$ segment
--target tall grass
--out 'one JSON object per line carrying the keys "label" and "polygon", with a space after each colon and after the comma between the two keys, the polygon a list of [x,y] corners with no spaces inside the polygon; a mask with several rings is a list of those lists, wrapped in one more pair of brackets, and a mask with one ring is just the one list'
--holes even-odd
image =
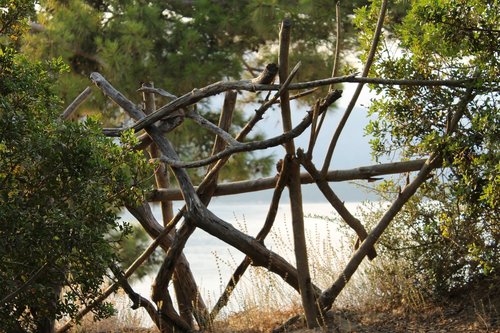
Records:
{"label": "tall grass", "polygon": [[[213,326],[217,332],[259,332],[268,331],[295,314],[300,313],[300,297],[297,292],[285,283],[281,278],[261,267],[250,267],[235,289],[227,306],[216,319]],[[420,290],[414,287],[404,262],[391,260],[384,256],[384,251],[379,251],[379,257],[369,263],[366,259],[336,300],[335,306],[342,308],[356,308],[386,304],[404,304],[416,310],[425,305],[425,300]],[[313,282],[322,289],[328,288],[342,272],[353,251],[356,236],[337,215],[333,213],[327,216],[308,215],[305,219],[305,223],[315,226],[306,228],[310,270]],[[129,309],[129,304],[124,294],[118,294],[113,299],[118,315],[96,324],[85,318],[83,329],[74,331],[81,333],[108,332],[126,332],[127,328],[147,326],[144,313]],[[266,244],[294,265],[293,238],[290,229],[287,227],[270,232]],[[220,294],[221,294],[229,276],[223,276],[222,272],[235,269],[239,263],[229,251],[223,254],[214,253],[219,273]],[[379,217],[382,203],[370,203],[358,208],[357,216],[372,225]],[[210,293],[205,300],[210,308],[217,300],[218,296]],[[246,221],[240,221],[235,217],[240,229],[247,231]]]}

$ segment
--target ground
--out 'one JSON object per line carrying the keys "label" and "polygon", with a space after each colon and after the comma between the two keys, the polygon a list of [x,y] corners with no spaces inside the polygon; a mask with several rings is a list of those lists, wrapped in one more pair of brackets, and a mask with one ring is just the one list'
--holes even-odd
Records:
{"label": "ground", "polygon": [[443,300],[436,301],[418,309],[410,309],[406,306],[370,306],[364,309],[339,309],[329,312],[326,317],[327,329],[308,330],[300,327],[304,323],[298,323],[293,327],[289,327],[285,332],[301,333],[312,332],[353,333],[385,333],[412,332],[416,333],[473,332],[500,332],[500,286],[487,289],[478,289],[453,296]]}
{"label": "ground", "polygon": [[[226,320],[216,322],[213,332],[222,333],[259,333],[264,332],[305,333],[435,333],[456,332],[500,333],[500,286],[491,285],[487,287],[461,292],[454,296],[432,302],[428,302],[418,307],[412,307],[405,304],[368,304],[362,307],[336,309],[329,311],[325,317],[326,327],[319,329],[306,329],[303,320],[299,319],[292,324],[285,328],[281,325],[301,311],[299,307],[278,311],[269,312],[263,309],[256,308],[229,316]],[[157,333],[157,329],[139,329],[115,321],[113,325],[103,325],[103,322],[86,325],[74,331],[80,333]],[[277,330],[281,326],[282,331]]]}

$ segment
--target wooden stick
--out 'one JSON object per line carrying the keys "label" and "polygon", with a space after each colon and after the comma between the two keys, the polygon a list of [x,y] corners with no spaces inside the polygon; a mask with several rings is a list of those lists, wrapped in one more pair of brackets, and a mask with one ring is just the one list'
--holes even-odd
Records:
{"label": "wooden stick", "polygon": [[[357,168],[341,170],[330,170],[324,179],[329,182],[338,182],[356,180],[366,180],[370,181],[379,180],[375,177],[393,174],[416,171],[420,170],[425,161],[423,158],[418,160],[389,163],[357,167]],[[276,187],[278,177],[275,176],[252,180],[240,181],[229,183],[219,184],[215,191],[214,196],[221,196],[245,193],[271,189]],[[179,189],[159,189],[151,192],[148,196],[148,201],[175,200],[182,200],[183,198]],[[307,172],[302,172],[300,178],[302,184],[311,184],[315,182],[314,178]]]}
{"label": "wooden stick", "polygon": [[61,116],[62,119],[68,119],[73,113],[92,93],[92,91],[90,87],[86,87],[68,106],[64,111]]}
{"label": "wooden stick", "polygon": [[[318,326],[316,319],[317,315],[316,300],[315,294],[311,284],[311,279],[309,270],[306,241],[305,237],[303,208],[300,178],[300,166],[295,157],[295,147],[293,137],[284,143],[287,157],[291,162],[284,164],[290,168],[290,173],[288,185],[291,206],[292,224],[295,256],[297,269],[299,273],[298,279],[300,294],[308,328],[313,328]],[[290,19],[286,19],[282,21],[279,37],[279,77],[280,81],[284,81],[288,76],[288,63],[290,39],[292,23]],[[280,102],[283,125],[283,133],[289,133],[292,129],[292,125],[291,114],[288,90],[284,90],[280,96]],[[312,119],[315,113],[307,115]]]}
{"label": "wooden stick", "polygon": [[[298,157],[302,164],[316,182],[316,184],[326,198],[341,217],[356,233],[362,242],[367,236],[367,232],[361,222],[351,214],[344,204],[331,188],[326,180],[323,178],[310,159],[308,159],[299,149]],[[374,259],[377,255],[374,248],[368,253],[370,260]]]}
{"label": "wooden stick", "polygon": [[[347,108],[344,113],[332,138],[325,158],[321,173],[324,177],[328,171],[337,142],[352,111],[362,90],[364,83],[359,83]],[[376,28],[369,53],[363,70],[362,77],[367,77],[371,66],[373,62],[381,34],[388,1],[384,0],[382,3]]]}

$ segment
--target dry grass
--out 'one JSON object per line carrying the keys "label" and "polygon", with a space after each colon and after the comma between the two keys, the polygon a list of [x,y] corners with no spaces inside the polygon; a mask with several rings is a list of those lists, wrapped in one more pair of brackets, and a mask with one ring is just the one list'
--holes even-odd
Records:
{"label": "dry grass", "polygon": [[293,316],[300,313],[301,310],[299,306],[292,306],[285,309],[279,309],[271,310],[261,307],[257,307],[240,312],[231,314],[225,319],[214,322],[214,332],[227,333],[225,332],[250,333],[269,332],[273,329]]}
{"label": "dry grass", "polygon": [[95,321],[92,315],[88,315],[83,318],[79,325],[75,326],[71,331],[73,333],[137,333],[158,332],[157,329],[144,327],[145,312],[141,309],[137,310],[132,310],[130,307],[131,303],[125,293],[121,290],[107,300],[114,305],[116,312],[115,316],[99,321]]}
{"label": "dry grass", "polygon": [[[429,301],[408,276],[404,262],[385,261],[382,255],[372,262],[365,261],[349,282],[336,301],[336,307],[325,319],[331,328],[318,331],[312,331],[301,328],[301,324],[286,332],[414,332],[426,331],[447,332],[499,332],[499,292],[498,288],[486,297],[479,293],[457,300],[448,300],[438,304]],[[278,277],[263,268],[250,267],[242,280],[234,291],[230,302],[213,324],[214,332],[229,332],[246,333],[269,332],[292,317],[301,313],[299,294]],[[337,228],[339,221],[326,221],[316,230],[311,231],[307,234],[311,273],[314,282],[321,288],[327,288],[339,275],[349,259],[355,236]],[[118,295],[114,301],[118,311],[117,316],[95,324],[91,319],[86,319],[81,327],[73,331],[80,333],[115,332],[158,332],[153,328],[140,328],[143,324],[143,315],[129,309],[129,305],[122,295]],[[269,241],[275,251],[294,264],[291,233],[287,230],[282,230],[278,233],[271,233]],[[228,265],[236,267],[238,263],[232,258],[218,257],[218,265]],[[227,277],[220,276],[221,285],[225,284]],[[344,242],[339,242],[339,233],[344,235]],[[215,303],[215,300],[209,298],[206,303]]]}

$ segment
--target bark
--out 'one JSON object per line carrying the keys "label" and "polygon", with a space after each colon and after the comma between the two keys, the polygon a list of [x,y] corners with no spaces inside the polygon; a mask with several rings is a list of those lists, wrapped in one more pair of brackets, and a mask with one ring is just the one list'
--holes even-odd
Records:
{"label": "bark", "polygon": [[[285,142],[285,149],[287,153],[287,159],[290,159],[290,163],[285,163],[290,169],[290,173],[288,185],[291,207],[292,225],[294,244],[294,249],[297,268],[299,273],[298,280],[300,294],[308,328],[313,328],[319,326],[315,319],[318,317],[316,305],[316,298],[312,286],[308,262],[307,248],[305,236],[300,175],[300,166],[295,157],[295,147],[293,138]],[[279,40],[279,77],[280,81],[284,81],[288,76],[288,65],[290,38],[292,24],[289,19],[285,19],[281,25]],[[291,113],[288,90],[284,90],[280,96],[280,102],[283,125],[283,133],[289,133],[292,129]],[[312,115],[308,114],[312,119]]]}
{"label": "bark", "polygon": [[62,119],[67,119],[77,110],[80,105],[84,103],[87,98],[92,94],[92,91],[90,87],[87,87],[74,100],[68,106],[63,112],[61,116]]}
{"label": "bark", "polygon": [[[425,162],[424,158],[419,160],[397,162],[358,167],[351,169],[329,171],[324,179],[329,182],[339,182],[353,180],[366,180],[370,182],[380,180],[380,176],[416,171],[420,170]],[[253,180],[249,180],[220,184],[215,188],[214,196],[221,196],[260,191],[274,188],[278,180],[278,176],[273,176]],[[148,196],[148,201],[175,200],[183,200],[182,194],[179,189],[158,189],[151,192]],[[310,184],[315,183],[314,178],[307,172],[301,172],[300,179],[302,184]],[[441,166],[438,163],[437,167]]]}
{"label": "bark", "polygon": [[[199,89],[194,89],[193,91],[181,96],[160,108],[153,114],[138,121],[131,127],[138,131],[151,124],[166,117],[175,111],[194,104],[207,97],[213,96],[229,90],[242,90],[254,92],[257,91],[280,91],[281,85],[276,84],[268,85],[252,83],[250,79],[240,81],[228,81],[226,82],[220,81]],[[340,77],[330,78],[312,81],[292,84],[287,88],[290,90],[298,90],[319,87],[337,83],[363,83],[393,85],[441,86],[458,87],[465,88],[474,79],[452,80],[416,80],[394,79],[367,78],[357,77],[354,75],[347,75]]]}

